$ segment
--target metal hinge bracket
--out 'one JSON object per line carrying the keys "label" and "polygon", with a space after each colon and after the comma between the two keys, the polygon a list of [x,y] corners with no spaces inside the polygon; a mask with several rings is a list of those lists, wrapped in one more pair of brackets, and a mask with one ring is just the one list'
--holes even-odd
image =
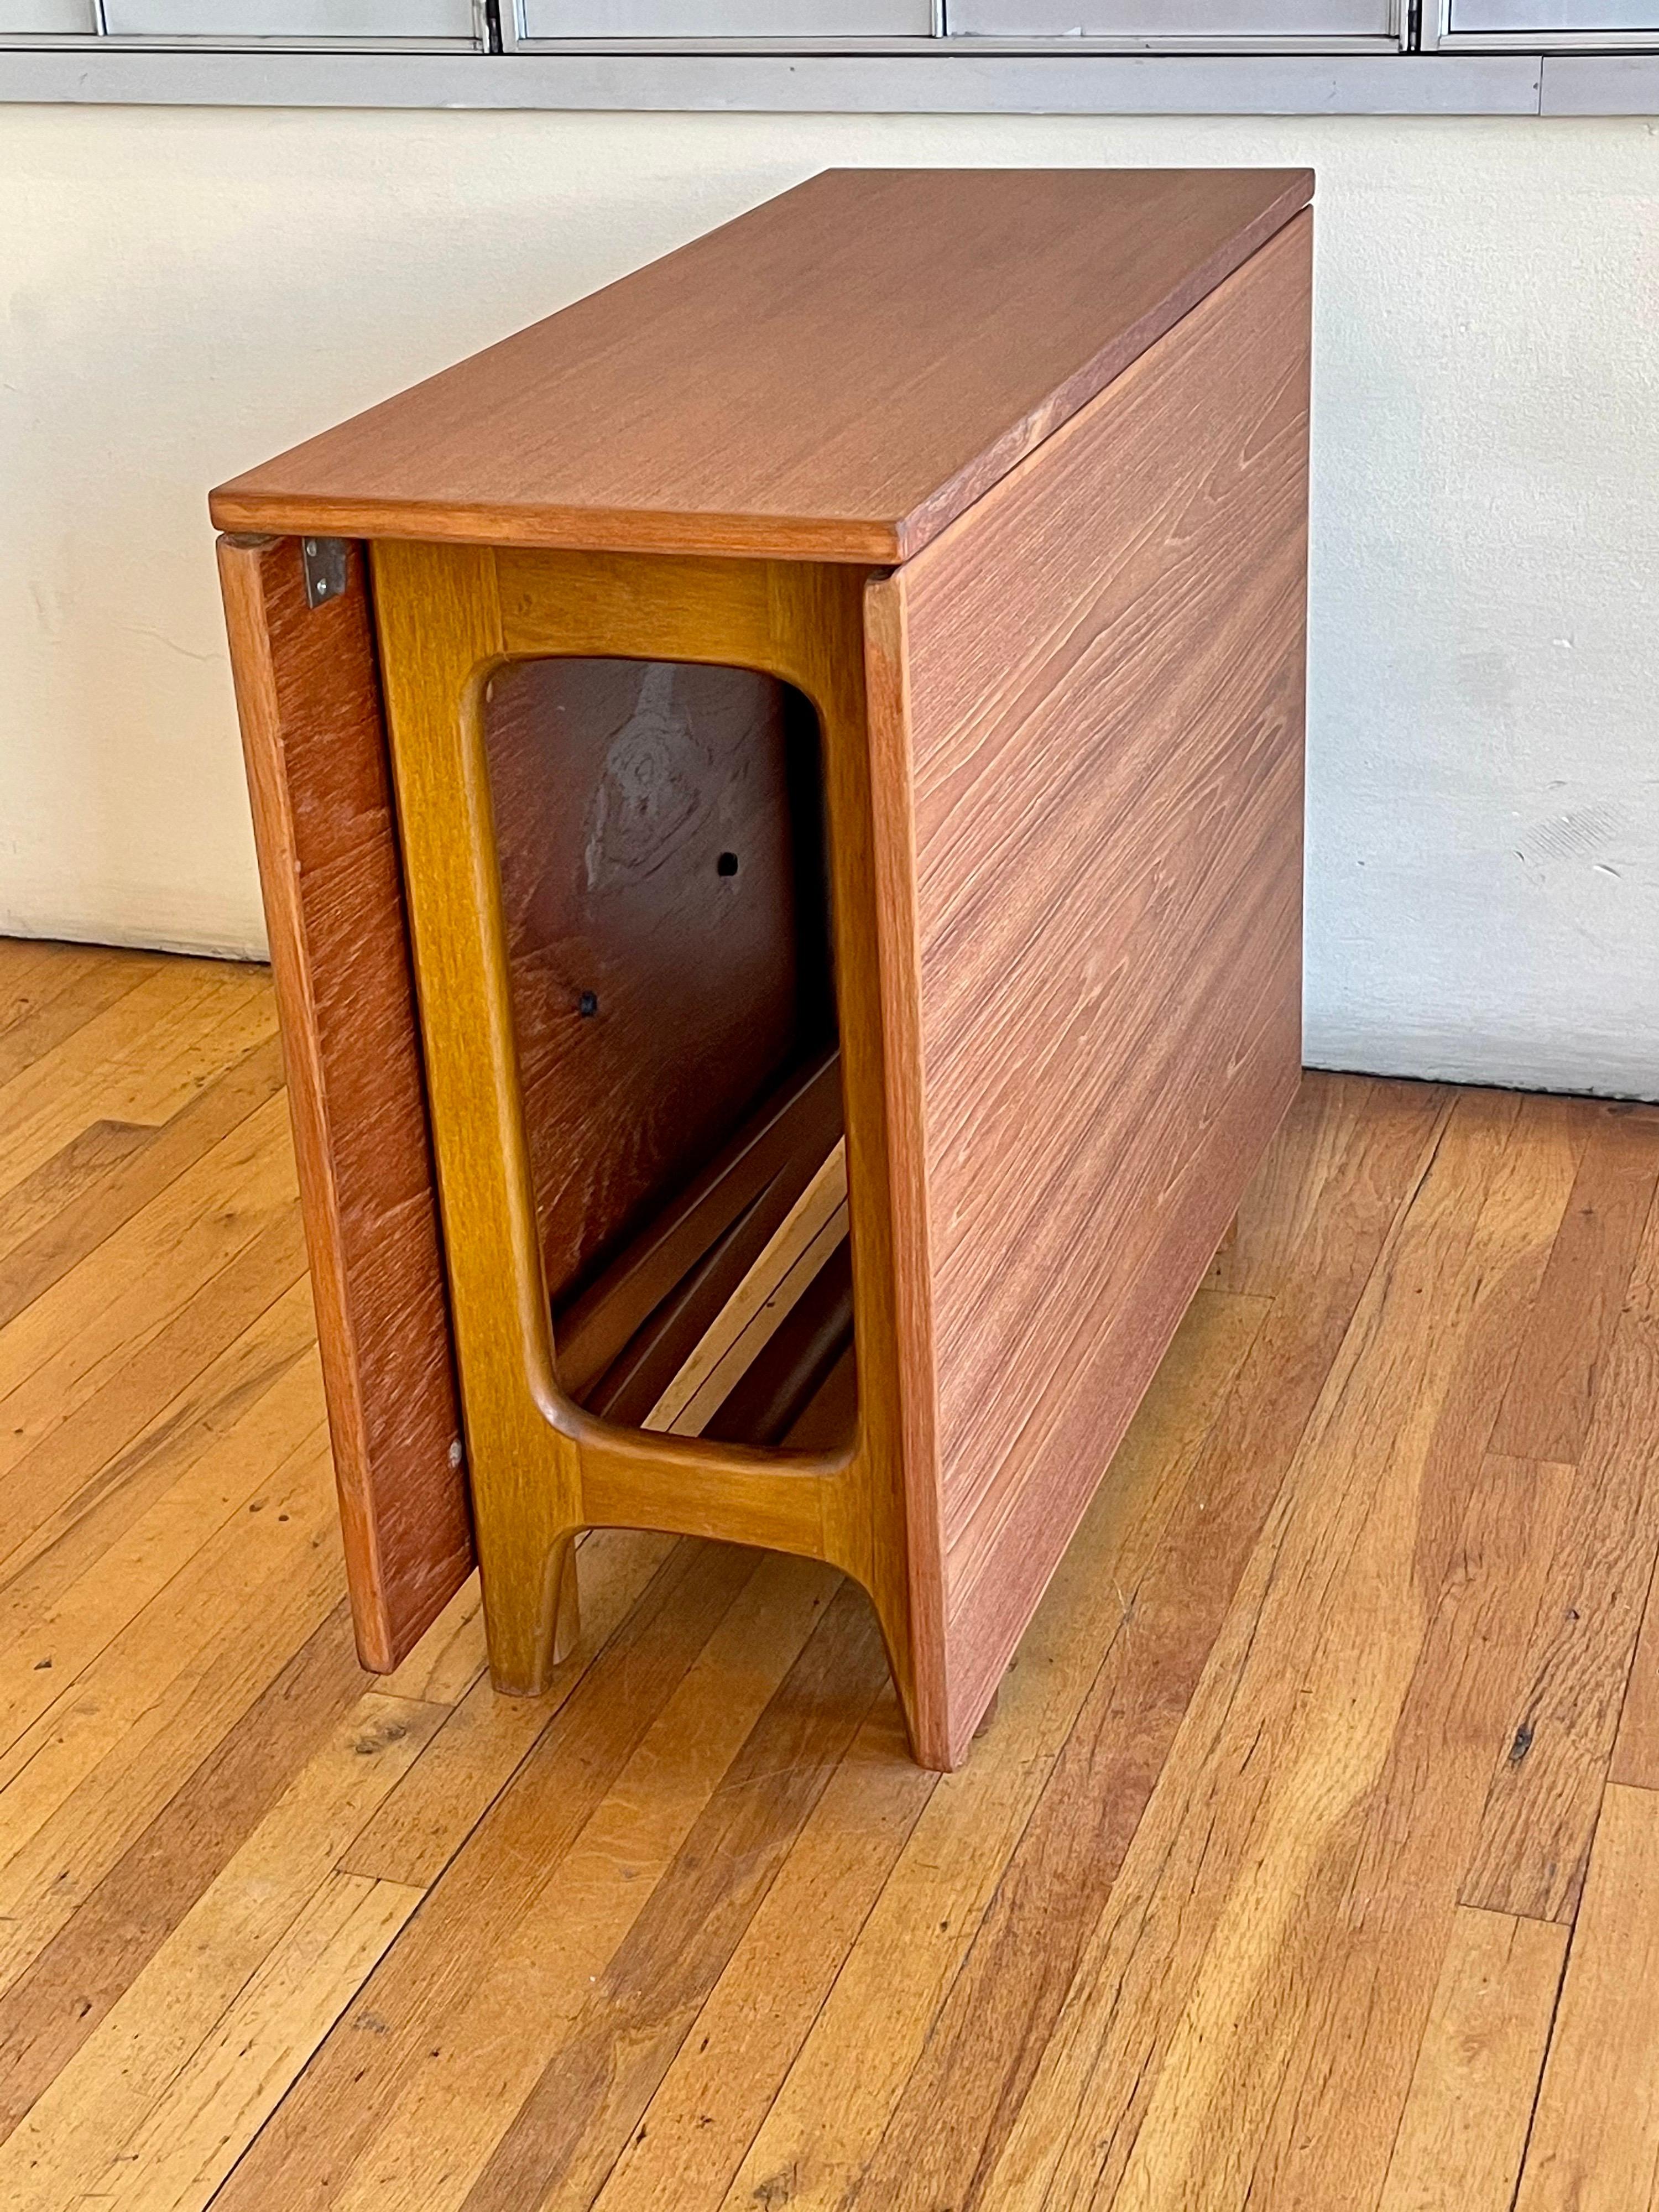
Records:
{"label": "metal hinge bracket", "polygon": [[341,538],[307,537],[301,539],[302,562],[308,607],[313,609],[343,597],[348,586],[348,542]]}

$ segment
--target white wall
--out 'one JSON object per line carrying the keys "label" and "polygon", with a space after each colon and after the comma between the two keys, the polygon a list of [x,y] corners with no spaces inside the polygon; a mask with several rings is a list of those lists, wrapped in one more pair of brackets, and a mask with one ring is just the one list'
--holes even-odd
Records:
{"label": "white wall", "polygon": [[0,108],[0,930],[254,953],[262,934],[204,500],[210,483],[597,285],[826,164],[1315,164],[1320,178],[1311,693],[1308,1054],[1323,1065],[1659,1095],[1659,132],[1647,122],[631,117]]}

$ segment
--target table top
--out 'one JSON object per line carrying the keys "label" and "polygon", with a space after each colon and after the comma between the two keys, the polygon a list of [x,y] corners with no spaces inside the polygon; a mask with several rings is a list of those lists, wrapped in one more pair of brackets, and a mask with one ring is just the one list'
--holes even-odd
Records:
{"label": "table top", "polygon": [[1110,381],[1309,202],[1314,181],[1308,170],[917,170],[827,171],[631,275],[219,488],[210,505],[221,529],[890,563],[908,558]]}

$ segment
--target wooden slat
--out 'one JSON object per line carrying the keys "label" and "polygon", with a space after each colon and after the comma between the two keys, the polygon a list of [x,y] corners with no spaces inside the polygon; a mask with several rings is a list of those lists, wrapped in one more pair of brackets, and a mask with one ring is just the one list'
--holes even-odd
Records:
{"label": "wooden slat", "polygon": [[701,1434],[747,1372],[848,1233],[846,1147],[840,1139],[641,1425],[672,1434]]}
{"label": "wooden slat", "polygon": [[925,1191],[900,1198],[899,1265],[921,1275],[901,1296],[900,1364],[935,1415],[907,1454],[922,1609],[943,1613],[951,1755],[958,1757],[1299,1079],[1303,664],[1310,219],[1299,217],[923,554],[868,587],[872,754],[887,883],[891,1051],[925,1155]]}
{"label": "wooden slat", "polygon": [[886,562],[908,557],[1102,389],[1308,202],[1313,180],[1308,171],[1305,170],[833,170],[215,492],[211,509],[219,527]]}
{"label": "wooden slat", "polygon": [[1377,2212],[1511,2212],[1566,1952],[1567,1931],[1559,1925],[1462,1908],[1456,1912]]}
{"label": "wooden slat", "polygon": [[1651,2203],[1659,2163],[1659,2013],[1653,1998],[1659,1984],[1659,1793],[1614,1785],[1606,1791],[1516,2206],[1516,2212],[1631,2212]]}
{"label": "wooden slat", "polygon": [[222,542],[220,564],[274,969],[281,1006],[294,1129],[356,1627],[366,1665],[393,1668],[465,1578],[473,1560],[398,854],[363,562],[354,549],[344,595],[315,610],[307,606],[297,541]]}
{"label": "wooden slat", "polygon": [[659,1392],[654,1382],[666,1359],[672,1375],[763,1249],[842,1130],[839,1054],[810,1062],[781,1086],[732,1141],[652,1222],[582,1296],[555,1316],[556,1352],[562,1386],[609,1418],[626,1421],[647,1411]]}

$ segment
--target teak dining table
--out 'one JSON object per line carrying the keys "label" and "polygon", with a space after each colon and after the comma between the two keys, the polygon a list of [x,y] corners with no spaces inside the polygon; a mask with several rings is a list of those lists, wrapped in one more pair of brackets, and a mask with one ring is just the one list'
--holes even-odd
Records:
{"label": "teak dining table", "polygon": [[218,489],[211,497],[283,1031],[354,1616],[365,1665],[393,1667],[478,1562],[495,1686],[533,1694],[578,1632],[576,1538],[591,1526],[638,1526],[822,1557],[855,1577],[875,1604],[917,1759],[957,1765],[1299,1080],[1301,827],[1312,177],[1301,170],[831,171]]}

